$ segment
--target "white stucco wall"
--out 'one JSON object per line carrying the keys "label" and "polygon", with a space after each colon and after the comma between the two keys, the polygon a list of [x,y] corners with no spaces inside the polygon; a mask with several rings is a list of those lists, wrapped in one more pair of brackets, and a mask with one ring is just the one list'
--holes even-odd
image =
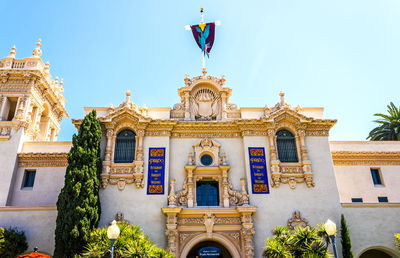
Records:
{"label": "white stucco wall", "polygon": [[52,254],[54,250],[54,235],[56,223],[57,212],[55,207],[49,207],[50,209],[39,210],[41,209],[21,210],[16,209],[13,211],[4,211],[5,208],[0,207],[0,226],[8,228],[9,227],[17,227],[18,230],[23,230],[27,239],[28,245],[28,251],[33,251],[33,249],[36,245],[40,251]]}
{"label": "white stucco wall", "polygon": [[[12,206],[41,206],[56,205],[57,199],[60,192],[64,184],[64,179],[66,168],[64,167],[41,167],[39,168],[20,168],[17,170],[15,183],[13,189],[13,193],[12,198],[10,204]],[[26,188],[22,187],[23,183],[24,173],[26,169],[29,170],[36,170],[35,180],[32,188]]]}
{"label": "white stucco wall", "polygon": [[[368,203],[378,203],[378,197],[388,197],[388,201],[391,202],[400,203],[400,168],[397,166],[335,166],[335,171],[337,179],[337,183],[340,195],[340,201],[343,203],[350,203],[352,198],[363,198],[363,202]],[[381,177],[383,184],[375,186],[370,171],[371,168],[379,168],[381,172]]]}
{"label": "white stucco wall", "polygon": [[362,251],[371,247],[382,247],[390,249],[394,257],[400,257],[400,253],[396,248],[394,242],[394,234],[400,232],[400,222],[399,218],[400,212],[400,208],[387,207],[373,208],[365,207],[359,208],[342,208],[342,213],[344,214],[350,234],[353,253],[355,257],[359,257]]}
{"label": "white stucco wall", "polygon": [[[169,137],[145,137],[144,142],[144,157],[145,165],[144,177],[145,187],[138,189],[135,184],[126,185],[124,191],[119,191],[116,185],[110,185],[100,191],[100,195],[102,210],[99,226],[105,226],[114,219],[117,212],[122,212],[126,220],[142,227],[143,230],[157,246],[166,247],[165,232],[165,218],[161,211],[161,207],[167,206],[169,168],[170,146],[169,141]],[[150,147],[166,147],[165,183],[166,188],[163,195],[147,195],[148,161]]]}
{"label": "white stucco wall", "polygon": [[72,142],[70,141],[56,141],[52,142],[48,141],[38,141],[34,142],[30,141],[25,141],[20,152],[23,153],[68,153],[72,146]]}
{"label": "white stucco wall", "polygon": [[330,144],[331,150],[332,152],[339,151],[344,151],[363,152],[361,151],[370,152],[381,152],[400,151],[400,142],[398,141],[331,141]]}
{"label": "white stucco wall", "polygon": [[[329,218],[336,222],[340,221],[340,211],[339,196],[337,190],[336,185],[332,183],[335,179],[328,141],[327,137],[306,137],[306,146],[308,151],[309,157],[312,162],[312,169],[314,176],[315,187],[308,189],[304,183],[298,184],[295,189],[290,189],[289,184],[282,184],[277,188],[270,188],[270,194],[250,194],[250,204],[258,207],[257,212],[253,215],[255,231],[255,257],[261,257],[266,238],[273,236],[271,230],[278,225],[286,225],[287,221],[295,210],[299,210],[304,218],[308,220],[310,225],[314,225],[325,222]],[[269,152],[266,137],[244,137],[244,152],[246,152],[246,173],[250,179],[250,170],[248,156],[248,147],[264,147],[268,158]],[[269,162],[267,158],[267,166],[269,170]],[[268,170],[269,180],[271,180],[270,173]]]}
{"label": "white stucco wall", "polygon": [[23,128],[21,128],[16,132],[12,131],[12,134],[9,140],[5,141],[0,141],[0,194],[0,206],[5,206],[11,198],[12,190],[14,184],[15,178],[14,174],[15,174],[17,163],[17,153],[21,150],[22,146]]}

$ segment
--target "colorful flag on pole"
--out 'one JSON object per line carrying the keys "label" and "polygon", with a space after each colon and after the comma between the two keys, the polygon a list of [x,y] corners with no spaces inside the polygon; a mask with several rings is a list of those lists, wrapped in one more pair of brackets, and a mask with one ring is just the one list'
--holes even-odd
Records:
{"label": "colorful flag on pole", "polygon": [[191,29],[196,42],[203,53],[203,55],[207,55],[207,57],[208,57],[214,42],[215,30],[215,23],[201,23],[203,24],[193,25],[192,24]]}

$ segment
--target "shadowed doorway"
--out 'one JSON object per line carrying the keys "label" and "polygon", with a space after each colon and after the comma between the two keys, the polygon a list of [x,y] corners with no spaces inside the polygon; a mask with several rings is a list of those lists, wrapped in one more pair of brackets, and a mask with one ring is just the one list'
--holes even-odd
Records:
{"label": "shadowed doorway", "polygon": [[220,255],[218,256],[206,256],[203,258],[232,258],[232,256],[226,248],[222,245],[217,242],[211,241],[206,241],[199,243],[191,249],[187,257],[188,258],[202,258],[199,255],[200,248],[201,249],[205,247],[215,247],[219,249],[220,251]]}

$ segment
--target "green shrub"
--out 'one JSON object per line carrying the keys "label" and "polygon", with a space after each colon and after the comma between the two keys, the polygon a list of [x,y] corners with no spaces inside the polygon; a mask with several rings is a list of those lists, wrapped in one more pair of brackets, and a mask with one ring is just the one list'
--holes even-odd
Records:
{"label": "green shrub", "polygon": [[341,216],[341,231],[340,229],[341,236],[342,252],[343,258],[353,258],[354,256],[351,249],[351,241],[350,236],[347,225],[346,221],[343,214]]}
{"label": "green shrub", "polygon": [[274,236],[266,240],[266,246],[263,253],[264,257],[273,258],[282,258],[301,257],[303,258],[326,257],[330,256],[327,246],[324,242],[324,231],[322,226],[318,225],[318,229],[311,227],[298,227],[294,230],[290,230],[285,226],[277,226],[273,231]]}
{"label": "green shrub", "polygon": [[20,254],[22,254],[28,247],[28,246],[24,232],[13,228],[5,229],[7,228],[0,227],[0,257],[7,258],[13,258]]}
{"label": "green shrub", "polygon": [[[120,235],[115,242],[114,249],[114,258],[131,257],[162,258],[172,258],[175,256],[163,249],[156,246],[143,232],[139,226],[131,225],[126,222],[117,223],[120,229]],[[110,251],[111,243],[107,236],[107,227],[103,228],[98,228],[91,232],[89,241],[80,257],[92,257],[105,258],[110,256]]]}

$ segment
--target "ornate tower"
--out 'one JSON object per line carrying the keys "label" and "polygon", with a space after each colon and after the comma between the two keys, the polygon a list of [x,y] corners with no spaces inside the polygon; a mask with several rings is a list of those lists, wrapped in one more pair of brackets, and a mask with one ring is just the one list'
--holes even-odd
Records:
{"label": "ornate tower", "polygon": [[49,70],[50,70],[49,63],[44,64],[40,57],[42,53],[40,40],[39,39],[31,56],[23,59],[15,59],[16,49],[14,45],[8,56],[0,60],[0,137],[4,140],[9,140],[20,128],[24,128],[24,139],[32,141],[52,141],[56,140],[60,127],[61,119],[68,116],[65,106],[65,100],[63,96],[63,80],[59,81],[58,77],[52,79]]}
{"label": "ornate tower", "polygon": [[49,63],[44,64],[40,57],[42,53],[40,39],[31,56],[23,59],[15,59],[16,49],[14,45],[8,56],[0,60],[0,149],[4,150],[0,156],[0,179],[0,206],[7,206],[10,202],[17,169],[17,154],[21,151],[24,141],[55,141],[59,132],[61,119],[68,116],[65,106],[65,100],[63,96],[63,82],[58,80],[58,78],[52,79],[49,70]]}

